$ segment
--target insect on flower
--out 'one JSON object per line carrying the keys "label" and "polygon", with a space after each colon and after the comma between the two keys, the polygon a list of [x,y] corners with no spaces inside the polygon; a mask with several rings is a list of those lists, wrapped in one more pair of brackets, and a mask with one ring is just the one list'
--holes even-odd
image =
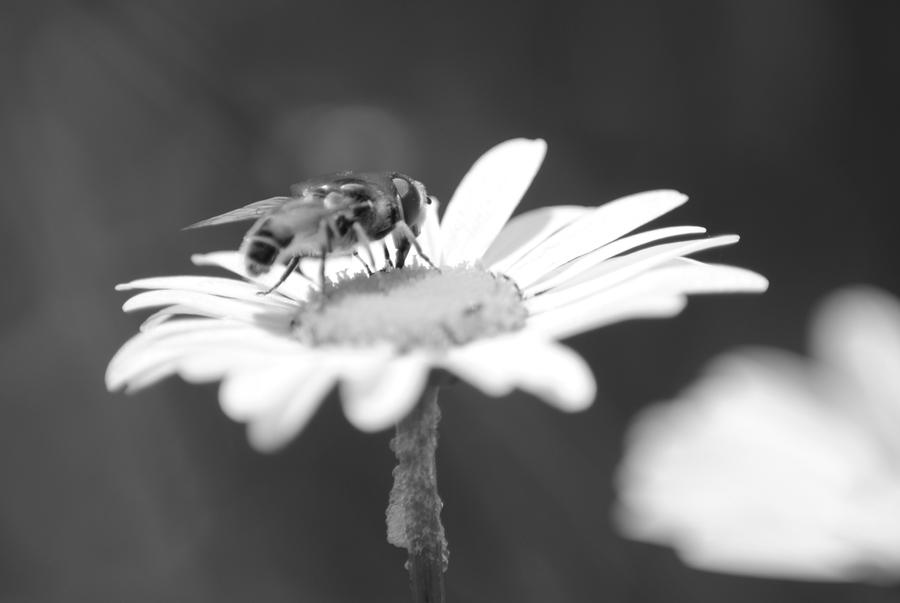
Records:
{"label": "insect on flower", "polygon": [[[375,265],[370,243],[381,239],[387,267],[402,268],[412,245],[429,266],[435,267],[416,240],[426,215],[424,206],[438,201],[428,194],[423,184],[398,172],[376,173],[360,173],[346,171],[314,178],[291,186],[291,196],[269,198],[190,225],[188,229],[255,219],[255,223],[248,231],[240,248],[248,274],[257,275],[267,273],[275,263],[285,264],[286,268],[280,279],[269,289],[260,294],[268,294],[278,288],[299,265],[301,258],[320,257],[320,285],[325,286],[325,257],[330,254],[352,254],[358,258],[357,246],[362,246],[368,254],[371,264]],[[390,234],[397,248],[393,261],[383,239]]]}
{"label": "insect on flower", "polygon": [[[278,295],[258,296],[282,274],[252,274],[253,248],[193,256],[196,265],[219,266],[241,278],[184,275],[140,279],[117,286],[119,290],[140,290],[123,305],[126,311],[158,309],[110,362],[106,378],[108,389],[134,392],[175,373],[191,383],[221,381],[221,406],[230,418],[247,424],[250,442],[261,451],[281,448],[302,431],[329,392],[338,386],[346,418],[362,431],[377,431],[399,423],[415,408],[435,369],[469,382],[489,396],[504,396],[517,387],[564,411],[582,410],[592,404],[596,387],[589,365],[559,340],[602,326],[630,319],[673,316],[683,309],[690,294],[765,291],[769,281],[751,270],[693,260],[689,255],[738,242],[737,235],[698,237],[707,231],[699,226],[675,226],[634,231],[685,203],[688,197],[674,190],[645,191],[597,206],[557,205],[512,215],[543,162],[547,143],[519,137],[499,144],[477,159],[451,196],[441,219],[420,184],[395,174],[379,175],[358,219],[351,211],[326,209],[349,195],[334,176],[302,185],[292,198],[258,203],[236,211],[236,219],[260,219],[248,235],[270,243],[269,256],[257,272],[302,253],[318,257],[329,253],[322,222],[334,240],[340,215],[349,236],[354,219],[367,237],[383,236],[371,246],[380,266],[387,267],[378,248],[393,245],[386,233],[403,234],[389,211],[392,206],[417,237],[400,236],[406,268],[368,275],[352,262],[350,241],[332,240],[331,249],[344,251],[344,257],[328,257],[328,290],[315,292],[309,283],[291,272],[279,287]],[[413,267],[411,246],[418,242],[432,261]],[[305,231],[289,223],[285,234],[274,230],[290,218],[305,224]],[[373,186],[368,176],[352,175],[363,187]],[[316,191],[316,185],[339,192],[336,198]],[[234,220],[234,212],[212,222]],[[271,243],[279,235],[290,240]]]}

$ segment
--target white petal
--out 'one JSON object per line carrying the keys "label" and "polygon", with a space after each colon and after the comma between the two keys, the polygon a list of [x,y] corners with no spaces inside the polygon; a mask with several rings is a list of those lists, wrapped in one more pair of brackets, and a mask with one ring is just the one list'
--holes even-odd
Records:
{"label": "white petal", "polygon": [[260,315],[251,312],[248,316],[251,320],[240,320],[235,317],[231,320],[192,305],[174,304],[176,305],[167,306],[149,316],[139,327],[139,331],[146,331],[176,319],[182,319],[188,316],[202,316],[224,322],[233,322],[250,328],[267,330],[284,334],[288,333],[285,320],[285,312],[293,312],[292,308],[285,306],[280,308],[276,306],[271,314],[267,313]]}
{"label": "white petal", "polygon": [[132,297],[123,304],[123,310],[129,312],[163,306],[178,305],[184,313],[210,317],[230,319],[258,325],[286,330],[293,316],[293,310],[288,306],[281,306],[256,300],[250,301],[231,299],[191,291],[169,290],[155,290],[140,293]]}
{"label": "white petal", "polygon": [[261,349],[238,349],[233,348],[204,348],[193,350],[180,354],[173,362],[177,374],[188,383],[198,384],[218,381],[233,372],[265,367],[281,359],[282,353]]}
{"label": "white petal", "polygon": [[596,393],[596,386],[591,369],[584,359],[569,348],[552,342],[546,342],[542,345],[536,346],[530,351],[519,356],[519,363],[521,374],[520,388],[533,394],[562,410],[570,412],[584,410],[593,403]]}
{"label": "white petal", "polygon": [[[843,414],[843,409],[824,396],[834,393],[820,374],[792,355],[765,350],[728,355],[716,361],[704,377],[673,403],[655,406],[641,414],[629,431],[625,456],[618,475],[620,507],[617,517],[621,529],[631,537],[674,546],[687,563],[706,569],[762,576],[843,580],[878,577],[883,570],[900,576],[900,524],[896,511],[900,488],[896,474],[878,461],[880,453],[863,431]],[[885,502],[894,511],[885,512]]]}
{"label": "white petal", "polygon": [[134,348],[181,335],[206,330],[211,332],[235,330],[246,331],[253,330],[253,327],[237,321],[217,320],[205,318],[184,318],[179,320],[171,321],[147,329],[134,336],[125,343],[117,353],[117,356],[128,353]]}
{"label": "white petal", "polygon": [[856,378],[864,387],[873,387],[873,392],[895,401],[900,409],[900,301],[887,293],[873,288],[857,287],[841,290],[831,295],[825,300],[816,313],[812,329],[812,344],[815,355]]}
{"label": "white petal", "polygon": [[488,151],[478,159],[462,180],[448,205],[441,225],[444,256],[444,263],[451,266],[478,260],[491,244],[520,201],[540,167],[546,152],[546,143],[542,140],[515,139],[501,143]]}
{"label": "white petal", "polygon": [[[739,517],[734,517],[732,521],[716,523],[701,536],[687,539],[682,543],[680,556],[687,565],[702,570],[749,576],[763,576],[771,578],[820,581],[857,581],[866,570],[860,564],[866,560],[855,559],[856,554],[849,551],[843,535],[830,533],[829,525],[799,517],[794,519],[790,525],[780,525],[775,529],[769,525],[749,522],[738,529]],[[717,543],[726,539],[733,545],[724,547]]]}
{"label": "white petal", "polygon": [[217,379],[231,366],[247,363],[271,353],[282,353],[299,349],[301,344],[268,333],[262,330],[249,328],[235,328],[233,324],[220,321],[204,320],[205,325],[178,325],[187,320],[171,322],[138,334],[128,341],[111,360],[106,375],[107,387],[112,391],[127,385],[130,390],[152,383],[148,375],[156,375],[156,380],[183,370],[198,358],[208,365],[212,364],[216,370],[206,370],[203,378],[197,377],[194,381],[205,381]]}
{"label": "white petal", "polygon": [[395,358],[387,358],[364,371],[358,371],[345,375],[341,390],[344,412],[350,422],[358,429],[368,432],[378,431],[396,424],[415,406],[426,384],[430,368],[427,358],[418,354],[411,354]]}
{"label": "white petal", "polygon": [[163,362],[154,366],[148,368],[117,385],[114,389],[118,389],[124,385],[124,392],[128,394],[134,394],[172,375],[176,372],[176,365],[172,362]]}
{"label": "white petal", "polygon": [[811,345],[814,355],[850,379],[861,395],[852,396],[851,411],[873,428],[873,433],[880,433],[885,445],[892,449],[900,463],[900,302],[888,293],[874,288],[858,286],[841,290],[827,297],[815,314],[811,331]]}
{"label": "white petal", "polygon": [[511,353],[513,346],[511,338],[507,336],[477,341],[462,347],[450,350],[445,358],[438,360],[438,364],[476,387],[489,396],[498,397],[504,396],[512,392],[515,388],[515,383],[507,369],[506,355]]}
{"label": "white petal", "polygon": [[[198,266],[217,266],[236,274],[266,289],[274,285],[282,275],[282,270],[275,268],[265,275],[252,276],[247,273],[244,264],[244,257],[241,253],[234,251],[221,251],[204,254],[196,254],[191,257],[192,262]],[[278,287],[278,292],[295,300],[301,300],[305,299],[313,285],[297,273],[293,273]]]}
{"label": "white petal", "polygon": [[185,315],[190,313],[188,309],[175,305],[177,306],[169,306],[158,311],[152,314],[143,321],[139,327],[139,331],[145,331],[153,329],[169,321],[177,316]]}
{"label": "white petal", "polygon": [[570,349],[554,342],[532,337],[516,334],[476,342],[450,351],[441,363],[445,368],[492,396],[501,396],[509,393],[516,387],[533,394],[561,410],[576,411],[585,409],[594,401],[596,386],[590,368],[581,357]]}
{"label": "white petal", "polygon": [[535,313],[553,309],[611,288],[638,275],[675,258],[707,249],[735,243],[739,238],[735,235],[727,235],[707,239],[658,245],[654,247],[611,259],[582,273],[560,286],[529,299],[527,305],[530,312]]}
{"label": "white petal", "polygon": [[288,306],[292,301],[280,295],[277,291],[265,296],[258,294],[266,290],[258,285],[243,281],[227,278],[200,276],[171,276],[140,279],[115,286],[117,291],[141,289],[156,290],[177,290],[208,294],[228,298],[249,301],[266,305],[272,305],[280,307]]}
{"label": "white petal", "polygon": [[710,264],[687,258],[675,258],[669,265],[647,273],[649,278],[658,278],[658,290],[676,291],[689,294],[732,293],[762,293],[768,289],[769,281],[763,276],[751,270],[723,264]]}
{"label": "white petal", "polygon": [[607,203],[597,208],[590,214],[561,229],[505,271],[517,282],[530,282],[542,276],[554,268],[602,246],[683,204],[688,199],[684,194],[671,190],[658,190],[636,194]]}
{"label": "white petal", "polygon": [[612,304],[627,306],[635,302],[637,297],[658,297],[680,296],[688,294],[733,293],[763,293],[768,287],[768,280],[757,273],[746,269],[727,265],[709,264],[682,257],[676,257],[659,266],[638,274],[624,282],[582,298],[577,298],[572,302],[553,305],[547,301],[560,298],[542,294],[525,300],[525,305],[535,315],[545,312],[561,311],[565,312],[570,303],[589,300],[594,304],[600,306],[608,306]]}
{"label": "white petal", "polygon": [[271,356],[266,363],[257,363],[234,369],[227,374],[220,387],[219,398],[222,410],[232,420],[246,422],[265,415],[291,398],[297,388],[302,387],[311,372],[317,368],[313,351],[286,355]]}
{"label": "white petal", "polygon": [[[159,346],[147,350],[142,353],[115,357],[107,368],[106,379],[107,388],[111,391],[115,391],[124,388],[131,393],[135,392],[177,372],[178,360],[183,357],[186,351],[183,347],[167,346]],[[207,353],[216,354],[216,350],[211,347],[206,349]]]}
{"label": "white petal", "polygon": [[619,239],[583,256],[571,261],[540,277],[532,280],[517,281],[518,285],[523,289],[526,295],[533,295],[560,285],[602,262],[638,247],[661,239],[687,235],[704,233],[705,229],[701,227],[686,226],[657,229],[640,233]]}
{"label": "white petal", "polygon": [[593,212],[596,208],[581,206],[570,205],[544,207],[523,213],[512,218],[503,228],[496,239],[485,253],[482,261],[484,265],[493,271],[502,272],[548,238],[552,234],[568,224]]}
{"label": "white petal", "polygon": [[608,325],[629,320],[645,318],[668,318],[679,314],[687,304],[687,298],[682,296],[639,296],[627,304],[600,304],[589,298],[561,307],[558,311],[548,311],[528,318],[526,329],[556,339],[562,339]]}
{"label": "white petal", "polygon": [[685,258],[676,258],[665,265],[638,275],[628,281],[581,299],[553,307],[546,303],[536,304],[543,296],[527,300],[525,304],[533,313],[528,320],[528,326],[555,338],[563,338],[616,322],[638,318],[662,318],[677,315],[685,307],[687,294],[716,293],[759,292],[767,288],[768,280],[752,271],[731,266],[706,264]]}
{"label": "white petal", "polygon": [[296,384],[292,394],[282,403],[275,406],[262,415],[255,416],[248,425],[248,439],[253,447],[262,452],[273,452],[284,446],[303,429],[335,384],[340,370],[334,362],[324,361],[313,370],[308,372],[303,382]]}
{"label": "white petal", "polygon": [[117,390],[124,386],[129,381],[158,362],[154,359],[146,360],[142,358],[149,353],[160,355],[154,351],[157,346],[165,352],[165,359],[171,358],[174,354],[168,352],[168,347],[159,343],[183,334],[188,334],[201,331],[214,332],[221,331],[226,323],[205,319],[188,319],[165,324],[144,332],[139,333],[127,341],[112,358],[107,368],[105,379],[107,388],[111,391]]}

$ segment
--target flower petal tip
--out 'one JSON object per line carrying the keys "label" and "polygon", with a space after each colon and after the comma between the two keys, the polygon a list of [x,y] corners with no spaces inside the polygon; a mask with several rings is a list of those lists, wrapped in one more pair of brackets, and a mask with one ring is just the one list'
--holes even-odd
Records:
{"label": "flower petal tip", "polygon": [[653,198],[659,200],[665,200],[670,206],[672,210],[679,207],[689,200],[689,195],[675,189],[653,189],[631,195],[631,197],[642,197]]}
{"label": "flower petal tip", "polygon": [[755,282],[752,281],[748,282],[748,292],[761,293],[765,292],[769,289],[770,281],[765,277],[755,272],[751,272],[752,276],[755,277]]}
{"label": "flower petal tip", "polygon": [[255,424],[252,423],[247,426],[246,432],[248,441],[251,447],[257,452],[267,454],[273,454],[279,452],[292,440],[288,439],[273,438],[268,432],[255,428]]}
{"label": "flower petal tip", "polygon": [[508,162],[512,165],[518,165],[523,172],[530,173],[525,188],[530,184],[531,180],[542,164],[547,152],[547,142],[543,139],[516,138],[502,142],[488,150],[479,160],[482,164],[497,165],[491,162]]}
{"label": "flower petal tip", "polygon": [[223,257],[229,257],[233,255],[240,256],[240,252],[234,250],[229,251],[217,251],[193,254],[189,257],[192,263],[197,266],[215,266],[219,264]]}
{"label": "flower petal tip", "polygon": [[108,392],[113,393],[120,391],[122,387],[122,384],[112,370],[107,370],[104,379],[104,383],[106,388]]}
{"label": "flower petal tip", "polygon": [[416,405],[426,386],[432,363],[425,357],[417,354],[413,354],[383,364],[380,360],[371,366],[380,368],[366,375],[360,374],[350,379],[345,379],[340,386],[341,396],[344,413],[348,421],[359,430],[368,433],[378,432],[393,426],[402,420]]}
{"label": "flower petal tip", "polygon": [[495,149],[506,147],[519,146],[523,148],[527,148],[530,147],[532,151],[544,154],[546,153],[547,145],[546,140],[541,138],[528,138],[522,137],[507,140],[496,145]]}
{"label": "flower petal tip", "polygon": [[128,395],[132,395],[156,383],[156,381],[151,382],[136,384],[126,384],[122,391],[124,393]]}
{"label": "flower petal tip", "polygon": [[545,155],[548,147],[546,140],[541,138],[530,139],[531,146],[537,151],[540,151],[541,155]]}
{"label": "flower petal tip", "polygon": [[364,415],[352,415],[345,412],[345,416],[350,424],[359,431],[370,434],[382,431],[393,426],[404,417],[400,417],[395,421],[387,423],[379,417],[368,417]]}
{"label": "flower petal tip", "polygon": [[596,382],[590,367],[582,357],[567,347],[562,347],[562,351],[571,358],[567,361],[572,365],[568,369],[567,382],[565,386],[558,388],[548,397],[552,398],[552,404],[562,411],[572,413],[584,411],[594,404],[597,390]]}
{"label": "flower petal tip", "polygon": [[596,389],[595,387],[589,392],[580,392],[576,395],[571,395],[563,399],[556,399],[553,404],[555,408],[564,412],[571,413],[575,413],[582,412],[588,409],[593,405],[596,398]]}
{"label": "flower petal tip", "polygon": [[714,238],[721,240],[721,246],[737,244],[740,240],[740,235],[736,234],[730,234],[728,235],[721,235]]}

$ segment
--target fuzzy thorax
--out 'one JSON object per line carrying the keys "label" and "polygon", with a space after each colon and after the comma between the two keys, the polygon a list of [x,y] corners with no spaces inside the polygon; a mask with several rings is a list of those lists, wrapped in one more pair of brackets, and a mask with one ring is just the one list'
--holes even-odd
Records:
{"label": "fuzzy thorax", "polygon": [[324,293],[317,292],[301,305],[293,321],[294,334],[301,340],[312,345],[368,345],[389,342],[400,349],[423,348],[441,349],[522,328],[527,314],[520,291],[514,282],[505,277],[496,275],[477,267],[462,266],[439,270],[423,267],[409,267],[368,276],[360,274],[341,278],[328,284]]}

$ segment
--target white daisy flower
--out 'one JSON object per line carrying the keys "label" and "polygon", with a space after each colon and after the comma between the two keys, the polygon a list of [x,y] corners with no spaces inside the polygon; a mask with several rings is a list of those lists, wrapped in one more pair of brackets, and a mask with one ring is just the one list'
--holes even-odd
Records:
{"label": "white daisy flower", "polygon": [[[249,276],[239,252],[220,252],[193,257],[194,264],[219,266],[242,277],[178,276],[142,279],[118,286],[119,290],[145,290],[126,301],[124,311],[160,308],[111,360],[106,377],[108,389],[138,390],[174,373],[191,382],[222,381],[218,397],[227,416],[247,424],[250,442],[260,450],[278,449],[303,428],[329,391],[338,385],[346,418],[359,429],[374,432],[396,424],[418,402],[432,369],[442,369],[466,380],[490,396],[503,396],[518,387],[565,411],[577,411],[591,405],[596,385],[584,360],[557,340],[600,326],[632,318],[674,316],[685,306],[687,293],[763,292],[768,281],[754,272],[730,266],[703,264],[685,256],[738,241],[736,235],[696,238],[706,230],[691,225],[628,233],[683,204],[687,197],[672,190],[639,193],[596,207],[566,205],[541,208],[509,219],[542,163],[547,148],[543,140],[514,139],[496,146],[479,159],[460,183],[440,223],[433,204],[419,239],[428,257],[442,268],[438,271],[415,260],[407,268],[368,275],[352,257],[327,257],[326,268],[330,283],[327,296],[298,274],[291,275],[275,292],[263,297],[257,292],[273,284],[279,275]],[[315,261],[309,260],[303,272],[316,275]],[[380,241],[371,255],[381,258]]]}
{"label": "white daisy flower", "polygon": [[619,503],[616,518],[621,531],[631,538],[673,546],[686,564],[702,569],[738,574],[823,581],[883,581],[900,579],[900,302],[874,289],[856,288],[831,295],[815,317],[812,327],[812,360],[773,349],[750,349],[733,352],[714,361],[704,376],[675,401],[647,409],[631,427],[618,477]]}

